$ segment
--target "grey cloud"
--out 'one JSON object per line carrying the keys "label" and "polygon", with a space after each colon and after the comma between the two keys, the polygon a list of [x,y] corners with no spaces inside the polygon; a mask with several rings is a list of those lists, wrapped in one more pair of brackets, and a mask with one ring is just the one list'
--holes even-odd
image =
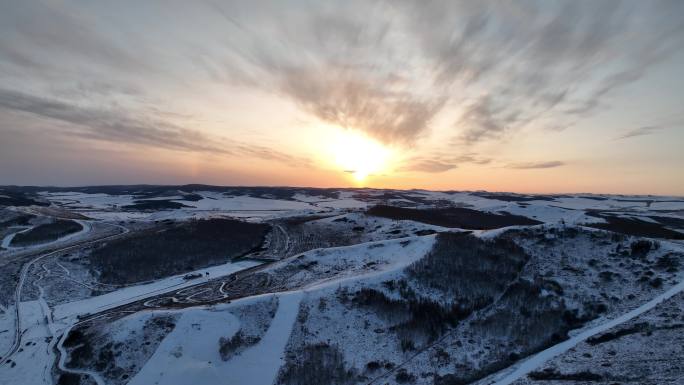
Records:
{"label": "grey cloud", "polygon": [[292,166],[301,167],[313,167],[313,163],[310,159],[303,157],[295,156],[264,146],[243,143],[239,144],[235,143],[232,147],[229,147],[233,153],[244,156],[262,159],[264,160],[275,161]]}
{"label": "grey cloud", "polygon": [[[87,63],[97,63],[102,66],[139,71],[147,66],[132,49],[135,45],[125,45],[115,39],[110,35],[103,35],[98,29],[99,20],[92,18],[80,7],[66,3],[57,3],[45,1],[19,2],[7,1],[7,4],[2,4],[3,11],[0,20],[11,32],[6,35],[7,39],[0,43],[0,52],[11,52],[7,59],[19,65],[29,64],[44,70],[50,69],[56,64],[68,64],[67,60],[75,59]],[[54,55],[53,60],[38,61],[34,59],[36,54],[44,51]]]}
{"label": "grey cloud", "polygon": [[361,130],[385,142],[405,142],[414,140],[420,134],[427,129],[429,122],[444,103],[444,99],[423,100],[406,90],[391,92],[384,89],[384,81],[372,82],[361,79],[352,70],[331,68],[324,72],[294,70],[282,71],[283,76],[279,91],[293,98],[298,105],[321,120],[347,128]]}
{"label": "grey cloud", "polygon": [[[463,106],[464,113],[453,122],[454,135],[460,138],[459,146],[499,139],[525,128],[570,127],[578,120],[609,106],[612,93],[643,78],[651,69],[683,47],[684,1],[623,2],[610,0],[553,2],[541,1],[494,2],[476,1],[359,1],[302,3],[213,1],[201,10],[195,2],[168,7],[152,3],[144,5],[156,15],[152,27],[137,3],[114,14],[108,6],[58,2],[15,2],[4,0],[0,17],[0,79],[12,79],[6,87],[18,89],[29,79],[27,89],[49,90],[53,95],[112,102],[112,93],[129,98],[135,107],[141,107],[141,93],[162,84],[193,86],[195,81],[211,79],[279,95],[324,122],[365,132],[385,142],[412,145],[427,133],[447,106]],[[69,87],[51,88],[56,81]],[[166,127],[169,132],[180,132],[179,127]],[[122,132],[121,126],[108,131]],[[172,145],[167,138],[161,145]]]}
{"label": "grey cloud", "polygon": [[656,133],[665,127],[659,126],[644,126],[642,127],[636,128],[628,131],[616,138],[617,139],[626,139],[639,136],[651,135]]}
{"label": "grey cloud", "polygon": [[129,111],[110,110],[79,106],[61,101],[31,95],[7,89],[0,89],[0,109],[22,112],[42,118],[52,119],[70,124],[73,128],[59,128],[63,134],[85,139],[134,144],[165,148],[173,150],[203,152],[244,156],[277,161],[298,166],[310,166],[311,162],[307,159],[293,156],[267,147],[235,142],[217,141],[198,131],[184,128],[170,122],[157,119],[152,119],[144,115],[136,116]]}
{"label": "grey cloud", "polygon": [[600,108],[609,106],[607,99],[614,90],[641,79],[651,67],[668,57],[682,45],[682,19],[676,16],[684,7],[679,2],[658,2],[646,5],[613,1],[595,2],[514,2],[500,3],[453,1],[416,2],[402,1],[390,3],[353,2],[342,7],[331,4],[309,7],[306,12],[293,14],[274,6],[267,29],[236,18],[236,5],[219,7],[244,41],[237,44],[230,59],[210,68],[222,68],[243,83],[269,90],[292,100],[305,111],[326,122],[364,131],[386,142],[411,143],[429,130],[431,123],[448,101],[469,106],[454,126],[465,144],[499,138],[527,126],[566,127]]}
{"label": "grey cloud", "polygon": [[[415,16],[413,22],[415,35],[419,36],[424,52],[435,59],[439,82],[455,84],[457,94],[467,93],[469,85],[475,84],[488,93],[484,96],[477,96],[456,124],[463,142],[471,144],[485,139],[495,139],[530,125],[545,127],[567,127],[597,110],[609,106],[607,99],[614,90],[639,80],[655,65],[669,57],[682,46],[684,24],[678,14],[684,10],[681,2],[662,2],[643,4],[605,1],[601,2],[566,2],[562,3],[520,2],[491,4],[486,2],[448,3],[433,2],[426,6],[408,3]],[[456,21],[459,13],[467,16],[463,28]]]}
{"label": "grey cloud", "polygon": [[209,141],[201,133],[177,127],[167,122],[155,121],[128,116],[124,113],[115,111],[78,106],[52,99],[44,98],[5,89],[0,89],[0,107],[12,110],[20,111],[42,117],[49,118],[76,125],[87,129],[80,134],[86,138],[114,141],[120,141],[148,145],[156,145],[167,148],[185,150],[220,152],[225,152],[221,148],[201,143]]}
{"label": "grey cloud", "polygon": [[567,163],[560,161],[544,161],[542,162],[537,162],[517,163],[511,164],[505,167],[507,168],[516,169],[543,169],[560,167],[565,165]]}
{"label": "grey cloud", "polygon": [[[275,29],[276,43],[270,34],[264,34],[256,27],[247,30],[242,22],[237,29],[247,42],[235,49],[235,56],[222,66],[230,73],[225,77],[232,80],[238,77],[241,84],[256,86],[290,99],[304,111],[325,122],[352,129],[363,131],[384,142],[408,144],[414,141],[427,131],[434,116],[441,110],[449,96],[434,87],[420,89],[414,73],[402,61],[406,54],[395,48],[393,32],[398,20],[386,16],[393,13],[392,7],[381,2],[373,5],[358,3],[360,10],[351,7],[312,7],[304,14],[295,15],[285,23],[274,14],[275,20],[269,20],[269,30]],[[233,16],[227,20],[231,25],[236,24]],[[213,69],[223,67],[215,64],[209,67]]]}
{"label": "grey cloud", "polygon": [[454,163],[449,163],[438,160],[430,159],[425,159],[412,162],[408,165],[400,169],[400,171],[413,171],[417,172],[438,173],[450,170],[458,167],[458,165]]}
{"label": "grey cloud", "polygon": [[436,153],[429,157],[415,157],[408,160],[399,170],[403,172],[413,172],[438,173],[448,171],[457,168],[462,164],[472,164],[483,165],[491,163],[491,159],[478,157],[476,154],[466,154],[459,156],[451,156],[444,154]]}
{"label": "grey cloud", "polygon": [[519,111],[515,111],[506,116],[502,116],[508,112],[502,107],[494,106],[491,97],[484,97],[479,99],[467,107],[465,112],[458,123],[458,124],[469,128],[462,134],[462,139],[467,143],[471,143],[479,141],[485,138],[494,138],[500,136],[516,122]]}

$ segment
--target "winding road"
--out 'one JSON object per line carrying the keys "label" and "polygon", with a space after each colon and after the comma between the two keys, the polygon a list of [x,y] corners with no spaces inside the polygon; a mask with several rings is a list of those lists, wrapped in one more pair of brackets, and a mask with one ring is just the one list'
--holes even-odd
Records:
{"label": "winding road", "polygon": [[[94,239],[86,240],[39,255],[26,263],[22,267],[14,296],[15,304],[15,326],[13,342],[8,351],[2,355],[2,361],[0,365],[8,364],[12,355],[15,354],[21,345],[22,334],[20,309],[21,305],[21,295],[24,283],[29,272],[32,266],[39,261],[47,257],[63,252],[106,240],[113,239],[127,234],[129,231],[126,227],[114,224],[109,224],[118,228],[123,229],[121,233],[106,236]],[[90,229],[90,225],[81,224],[86,228]]]}

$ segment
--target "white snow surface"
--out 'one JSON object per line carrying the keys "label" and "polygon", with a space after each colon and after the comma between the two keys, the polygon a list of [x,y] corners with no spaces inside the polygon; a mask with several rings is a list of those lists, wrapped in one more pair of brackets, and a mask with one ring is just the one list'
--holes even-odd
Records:
{"label": "white snow surface", "polygon": [[218,383],[266,385],[272,384],[275,380],[279,370],[284,362],[283,352],[290,335],[299,310],[299,305],[304,293],[300,291],[277,294],[279,301],[278,309],[267,332],[257,345],[247,350],[242,354],[235,357],[225,364],[225,374]]}
{"label": "white snow surface", "polygon": [[222,337],[230,337],[239,330],[239,320],[229,312],[216,309],[197,308],[184,311],[172,332],[166,336],[156,351],[141,370],[128,384],[133,385],[142,385],[161,384],[168,385],[225,383],[225,363],[221,360],[218,341]]}
{"label": "white snow surface", "polygon": [[219,306],[194,308],[184,310],[173,331],[166,336],[156,351],[137,375],[131,380],[130,385],[164,384],[168,385],[207,384],[240,384],[269,385],[273,383],[283,362],[283,352],[299,310],[299,304],[304,293],[300,291],[273,294],[280,300],[277,311],[266,333],[256,345],[227,361],[222,360],[219,351],[219,338],[231,338],[240,328],[240,320],[227,310],[247,304],[266,296],[247,298]]}
{"label": "white snow surface", "polygon": [[[382,199],[382,195],[393,190],[360,190],[339,190],[337,199],[298,192],[289,200],[244,195],[232,196],[215,191],[188,191],[184,192],[200,195],[203,199],[196,201],[182,200],[183,196],[177,194],[151,198],[137,198],[131,195],[88,194],[77,192],[42,193],[43,196],[51,201],[93,218],[107,220],[144,220],[183,219],[220,214],[243,218],[265,219],[319,212],[326,212],[340,210],[360,210],[379,203],[388,203]],[[456,205],[492,212],[507,212],[518,215],[522,215],[548,223],[564,222],[570,224],[580,223],[601,222],[600,218],[585,215],[584,210],[627,210],[643,213],[652,213],[656,210],[684,211],[684,199],[676,197],[654,197],[581,194],[540,196],[538,200],[531,196],[524,196],[526,200],[521,202],[496,199],[496,194],[484,196],[469,192],[444,192],[416,190],[417,191],[401,191],[402,196],[438,201],[449,201]],[[192,207],[151,212],[121,210],[122,206],[132,204],[136,199],[153,200],[170,200]],[[389,201],[413,203],[406,199],[396,199]],[[357,199],[358,194],[364,196],[363,200]]]}
{"label": "white snow surface", "polygon": [[[9,364],[3,364],[1,373],[0,383],[7,384],[38,385],[51,384],[50,369],[56,358],[52,348],[52,344],[46,343],[46,339],[53,336],[50,326],[46,321],[45,307],[38,301],[21,302],[20,315],[22,319],[22,345],[18,352],[11,357],[14,367]],[[4,325],[14,329],[13,318],[5,317]],[[7,347],[11,346],[12,340],[11,335],[7,343]]]}

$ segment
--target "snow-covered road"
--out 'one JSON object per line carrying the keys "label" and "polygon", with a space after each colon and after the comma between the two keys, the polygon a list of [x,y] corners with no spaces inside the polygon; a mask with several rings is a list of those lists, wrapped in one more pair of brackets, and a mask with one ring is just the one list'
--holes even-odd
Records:
{"label": "snow-covered road", "polygon": [[0,245],[0,247],[4,248],[5,249],[9,249],[14,248],[10,246],[10,245],[13,239],[17,234],[21,233],[26,232],[33,228],[33,226],[16,226],[17,231],[11,233],[5,236],[2,241]]}
{"label": "snow-covered road", "polygon": [[279,304],[278,309],[267,332],[258,344],[227,362],[226,375],[227,384],[243,384],[266,385],[273,384],[280,368],[284,362],[284,350],[293,328],[299,309],[299,305],[304,293],[299,291],[278,294]]}
{"label": "snow-covered road", "polygon": [[[32,266],[39,261],[45,258],[67,250],[69,250],[109,239],[112,239],[121,235],[128,233],[128,229],[118,225],[112,225],[122,229],[122,233],[112,235],[91,240],[85,243],[77,245],[73,245],[58,249],[38,256],[23,265],[19,276],[19,280],[14,295],[15,323],[14,338],[12,344],[6,353],[2,355],[2,364],[7,364],[11,361],[10,358],[21,346],[22,332],[22,326],[21,295],[26,278]],[[91,228],[89,223],[82,221],[78,221],[83,226],[83,230],[75,234],[81,234],[83,231],[90,232]]]}
{"label": "snow-covered road", "polygon": [[10,234],[5,237],[2,242],[2,247],[9,250],[30,249],[50,246],[65,242],[89,234],[92,228],[92,226],[90,222],[82,220],[73,220],[81,225],[81,230],[64,236],[54,240],[42,243],[38,243],[34,245],[22,246],[11,246],[11,242],[17,234],[27,232],[36,227],[37,226],[21,226],[22,230]]}

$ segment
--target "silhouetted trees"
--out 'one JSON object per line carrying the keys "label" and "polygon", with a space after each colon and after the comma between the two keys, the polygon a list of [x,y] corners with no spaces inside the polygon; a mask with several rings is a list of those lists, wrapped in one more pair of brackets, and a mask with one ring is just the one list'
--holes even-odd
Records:
{"label": "silhouetted trees", "polygon": [[28,231],[16,234],[12,240],[11,245],[14,246],[25,246],[33,244],[44,243],[53,241],[65,236],[82,230],[82,226],[78,223],[70,220],[57,220],[54,222],[40,225]]}
{"label": "silhouetted trees", "polygon": [[318,385],[325,384],[348,385],[355,384],[357,375],[354,370],[345,368],[345,363],[343,354],[335,347],[324,343],[316,343],[318,344],[306,345],[300,350],[298,358],[288,360],[282,370],[277,381],[278,385]]}
{"label": "silhouetted trees", "polygon": [[378,205],[368,209],[367,214],[397,220],[410,220],[440,226],[453,228],[476,229],[492,229],[515,225],[531,225],[540,224],[541,222],[522,216],[514,215],[506,213],[496,214],[470,209],[457,207],[422,209],[413,209],[382,205]]}
{"label": "silhouetted trees", "polygon": [[260,246],[270,227],[264,224],[251,223],[228,219],[209,219],[188,221],[110,242],[92,252],[90,257],[92,268],[99,272],[101,281],[107,283],[131,283],[145,281],[182,273],[224,263],[233,258],[243,255]]}

